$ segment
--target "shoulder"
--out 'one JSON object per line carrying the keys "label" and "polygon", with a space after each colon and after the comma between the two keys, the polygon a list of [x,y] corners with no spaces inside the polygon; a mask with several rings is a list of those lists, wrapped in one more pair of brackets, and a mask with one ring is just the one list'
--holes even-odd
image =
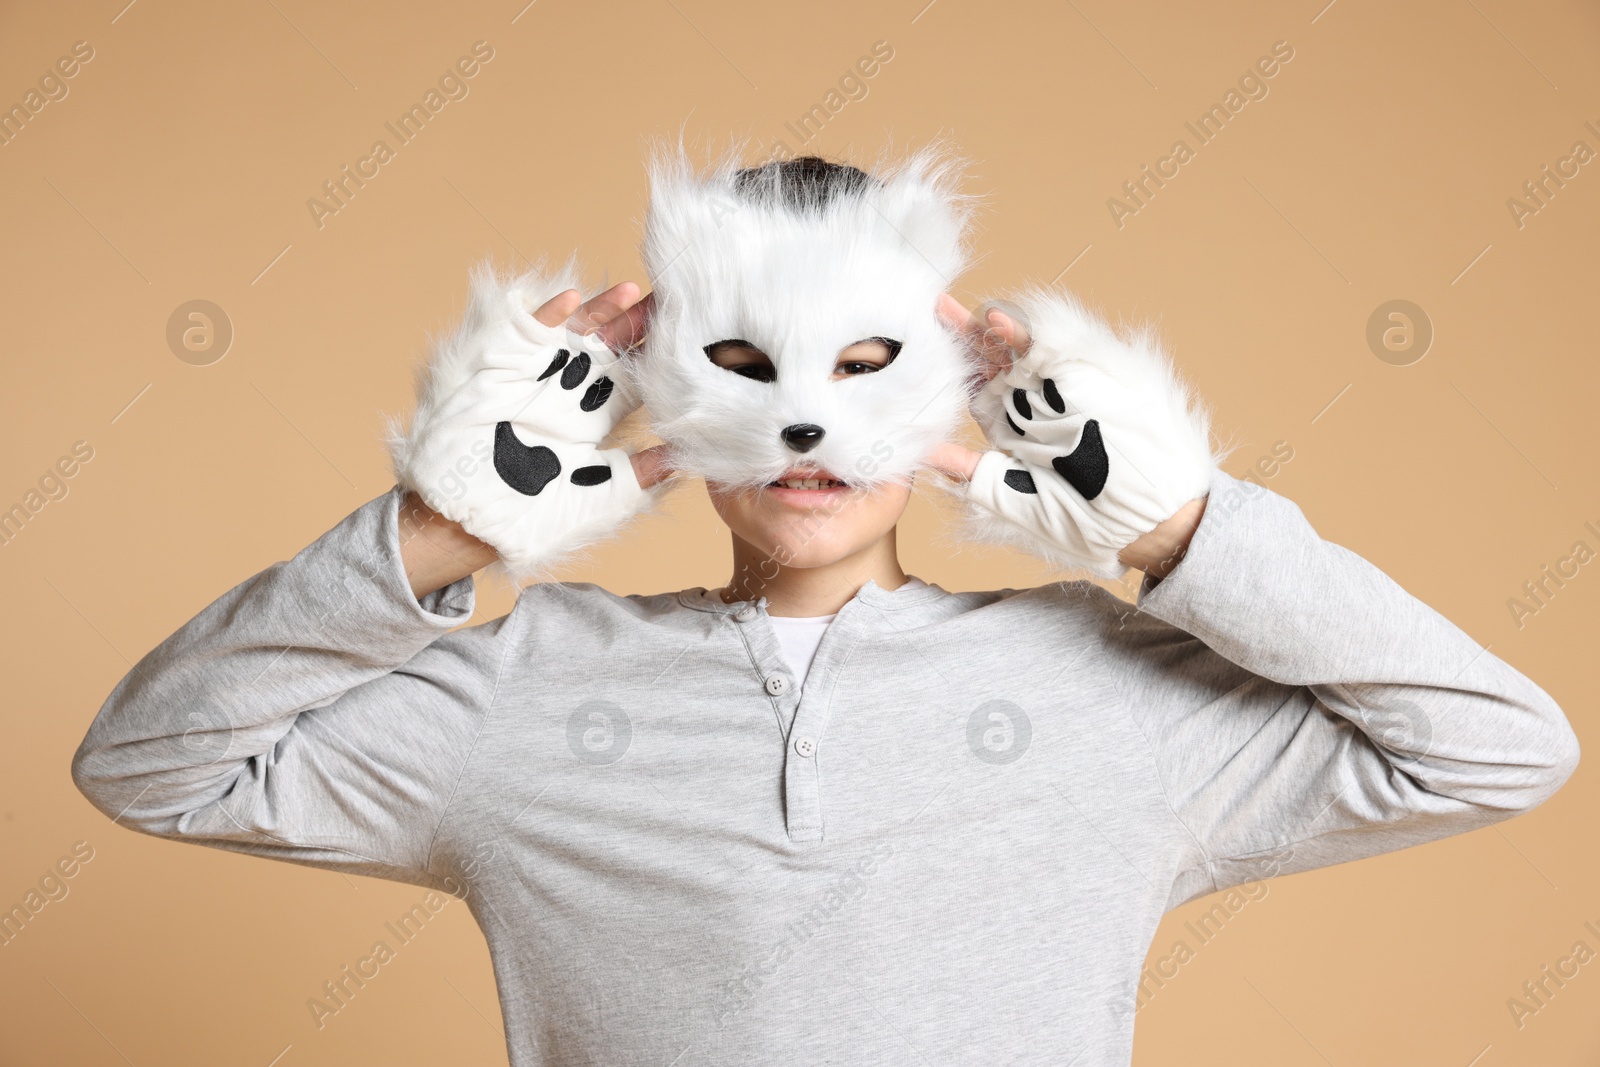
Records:
{"label": "shoulder", "polygon": [[973,610],[993,616],[1005,630],[1027,641],[1044,641],[1057,647],[1092,647],[1108,664],[1175,657],[1192,653],[1202,643],[1194,636],[1090,580],[1056,582],[1025,589],[1006,589],[973,594],[985,601]]}
{"label": "shoulder", "polygon": [[536,620],[548,623],[557,620],[570,627],[615,627],[633,624],[660,624],[701,618],[703,613],[688,606],[697,594],[696,590],[670,591],[646,594],[638,593],[617,593],[591,582],[542,582],[526,586],[519,595],[511,615],[523,617],[523,625],[537,625]]}
{"label": "shoulder", "polygon": [[1030,640],[1036,637],[1051,641],[1094,641],[1121,630],[1139,613],[1138,608],[1091,580],[1055,581],[1028,588],[1006,588],[948,594],[944,608],[945,617],[959,617],[975,623],[993,625]]}
{"label": "shoulder", "polygon": [[1087,621],[1100,621],[1114,616],[1122,609],[1133,609],[1131,605],[1100,585],[1086,580],[1058,581],[1027,588],[1009,588],[954,595],[975,598],[974,608],[1013,612],[1047,612],[1071,615]]}

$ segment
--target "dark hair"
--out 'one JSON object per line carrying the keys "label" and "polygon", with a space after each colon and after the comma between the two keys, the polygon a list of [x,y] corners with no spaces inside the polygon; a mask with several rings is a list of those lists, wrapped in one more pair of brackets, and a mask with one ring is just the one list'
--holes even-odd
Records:
{"label": "dark hair", "polygon": [[868,186],[880,184],[877,178],[852,165],[830,161],[816,155],[806,155],[741,169],[734,175],[735,191],[751,203],[777,203],[798,211],[823,208],[838,196],[857,194]]}

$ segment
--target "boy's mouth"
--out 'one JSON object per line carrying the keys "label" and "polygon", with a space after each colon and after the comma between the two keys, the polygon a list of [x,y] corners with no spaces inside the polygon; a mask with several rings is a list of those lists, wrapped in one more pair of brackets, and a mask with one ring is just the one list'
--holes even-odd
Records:
{"label": "boy's mouth", "polygon": [[790,470],[769,484],[767,488],[807,492],[822,492],[848,488],[848,483],[833,476],[830,472],[823,470]]}

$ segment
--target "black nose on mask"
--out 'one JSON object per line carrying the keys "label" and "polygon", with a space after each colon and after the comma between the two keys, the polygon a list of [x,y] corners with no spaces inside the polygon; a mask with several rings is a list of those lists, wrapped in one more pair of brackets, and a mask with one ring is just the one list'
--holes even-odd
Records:
{"label": "black nose on mask", "polygon": [[783,429],[780,434],[786,444],[791,450],[802,453],[809,452],[820,443],[825,433],[823,428],[814,424],[794,424]]}

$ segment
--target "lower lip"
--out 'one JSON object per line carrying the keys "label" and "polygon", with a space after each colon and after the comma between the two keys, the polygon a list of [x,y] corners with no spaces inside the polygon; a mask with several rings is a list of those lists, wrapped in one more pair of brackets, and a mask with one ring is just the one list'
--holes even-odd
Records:
{"label": "lower lip", "polygon": [[765,487],[765,493],[772,498],[786,503],[809,504],[845,495],[851,492],[850,485],[842,485],[828,488],[808,489],[799,489],[770,485]]}

